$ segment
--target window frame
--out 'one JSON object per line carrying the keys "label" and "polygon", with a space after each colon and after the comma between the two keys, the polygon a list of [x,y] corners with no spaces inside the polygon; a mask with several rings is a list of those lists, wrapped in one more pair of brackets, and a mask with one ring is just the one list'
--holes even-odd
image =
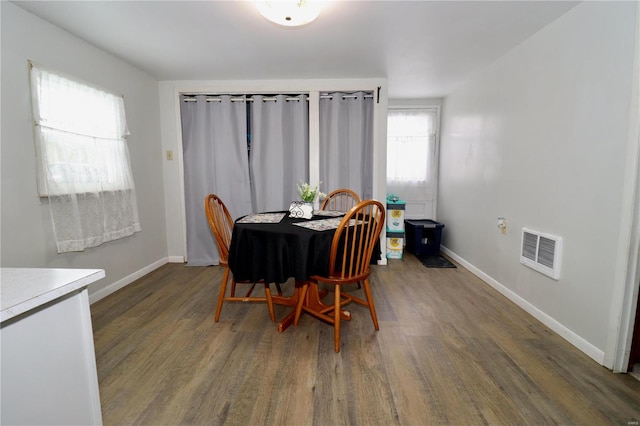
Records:
{"label": "window frame", "polygon": [[[426,200],[424,203],[420,200],[406,199],[406,217],[412,219],[428,217],[433,219],[437,219],[438,184],[439,176],[439,159],[440,143],[441,121],[442,99],[433,98],[431,99],[390,99],[387,111],[387,120],[390,111],[399,110],[435,110],[435,116],[434,123],[435,131],[433,175],[433,183],[431,191],[431,198]],[[387,176],[387,185],[390,180]],[[388,142],[388,133],[387,135],[387,144]],[[431,208],[428,207],[430,202]]]}

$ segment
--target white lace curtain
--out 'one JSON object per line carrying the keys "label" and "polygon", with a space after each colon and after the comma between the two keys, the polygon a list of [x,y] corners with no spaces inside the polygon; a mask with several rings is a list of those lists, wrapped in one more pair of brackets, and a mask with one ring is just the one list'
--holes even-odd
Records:
{"label": "white lace curtain", "polygon": [[36,127],[38,167],[38,186],[40,195],[48,197],[58,253],[78,251],[130,235],[141,230],[138,214],[135,186],[133,180],[126,141],[127,131],[123,98],[37,67],[31,68],[33,114]]}
{"label": "white lace curtain", "polygon": [[437,111],[433,109],[389,109],[388,114],[387,145],[387,191],[405,200],[427,200],[432,198],[435,192],[436,164],[435,150],[437,117]]}

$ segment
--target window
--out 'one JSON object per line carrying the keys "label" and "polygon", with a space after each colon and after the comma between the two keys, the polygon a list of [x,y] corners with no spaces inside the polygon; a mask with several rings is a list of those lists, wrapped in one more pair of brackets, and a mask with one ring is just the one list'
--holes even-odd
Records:
{"label": "window", "polygon": [[59,252],[78,251],[129,235],[140,230],[133,181],[126,142],[127,130],[123,98],[63,76],[31,65],[32,103],[35,126],[38,185],[39,194],[49,200]]}
{"label": "window", "polygon": [[132,185],[128,172],[129,164],[125,157],[126,146],[125,137],[128,133],[126,127],[123,98],[32,66],[32,83],[34,116],[38,141],[37,146],[39,156],[38,169],[39,177],[38,182],[40,195],[93,192],[103,190],[130,189]]}
{"label": "window", "polygon": [[388,132],[387,179],[396,182],[426,182],[430,177],[433,160],[432,155],[432,140],[435,135],[435,127],[436,111],[427,109],[389,109],[388,114]]}

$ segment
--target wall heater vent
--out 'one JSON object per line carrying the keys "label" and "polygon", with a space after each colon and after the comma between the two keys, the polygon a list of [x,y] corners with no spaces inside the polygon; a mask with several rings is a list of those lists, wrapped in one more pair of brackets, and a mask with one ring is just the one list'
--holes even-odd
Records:
{"label": "wall heater vent", "polygon": [[520,262],[525,265],[558,281],[560,274],[561,257],[562,247],[562,238],[557,236],[546,234],[526,228],[522,228],[522,248]]}

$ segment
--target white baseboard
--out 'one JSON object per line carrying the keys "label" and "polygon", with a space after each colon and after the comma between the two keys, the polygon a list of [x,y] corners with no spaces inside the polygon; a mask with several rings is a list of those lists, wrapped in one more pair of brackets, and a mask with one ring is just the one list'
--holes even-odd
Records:
{"label": "white baseboard", "polygon": [[90,292],[89,299],[90,304],[96,302],[122,288],[136,280],[166,264],[169,263],[171,258],[163,258],[117,281],[93,293]]}
{"label": "white baseboard", "polygon": [[169,256],[168,259],[168,263],[185,263],[184,256]]}
{"label": "white baseboard", "polygon": [[441,251],[459,263],[465,268],[499,292],[524,310],[538,320],[555,332],[599,364],[604,366],[604,351],[596,347],[547,314],[542,311],[502,284],[444,246],[441,246]]}

